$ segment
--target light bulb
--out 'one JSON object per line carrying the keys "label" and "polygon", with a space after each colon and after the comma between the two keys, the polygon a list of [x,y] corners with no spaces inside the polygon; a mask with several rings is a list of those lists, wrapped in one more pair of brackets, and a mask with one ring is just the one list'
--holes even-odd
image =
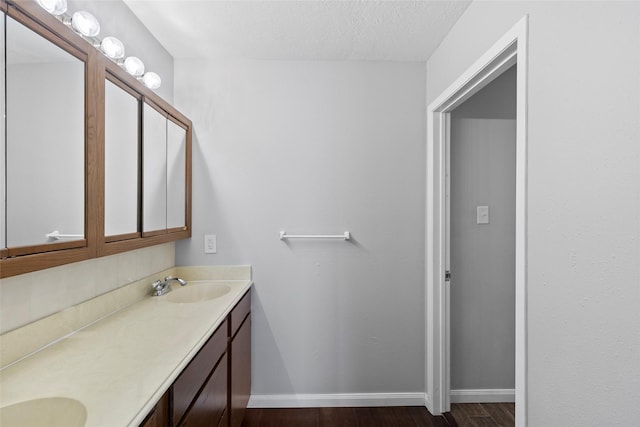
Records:
{"label": "light bulb", "polygon": [[130,74],[136,77],[141,77],[144,73],[144,63],[137,57],[132,56],[128,57],[124,60],[123,66],[126,71]]}
{"label": "light bulb", "polygon": [[159,75],[154,72],[148,72],[143,75],[142,80],[145,86],[149,88],[154,90],[159,88],[161,85],[161,79]]}
{"label": "light bulb", "polygon": [[125,48],[122,42],[114,36],[109,36],[104,38],[101,42],[100,47],[101,51],[108,57],[115,60],[123,58],[125,54]]}
{"label": "light bulb", "polygon": [[67,0],[37,0],[38,4],[44,9],[51,14],[56,15],[61,15],[67,11]]}
{"label": "light bulb", "polygon": [[93,15],[88,12],[84,11],[78,11],[73,14],[71,21],[72,28],[77,32],[87,37],[94,37],[98,35],[100,31],[100,25],[97,19]]}

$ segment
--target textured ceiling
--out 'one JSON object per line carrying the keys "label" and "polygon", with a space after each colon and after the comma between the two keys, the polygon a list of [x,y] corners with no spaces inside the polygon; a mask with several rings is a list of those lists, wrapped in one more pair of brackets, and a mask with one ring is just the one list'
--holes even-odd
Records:
{"label": "textured ceiling", "polygon": [[469,4],[471,0],[373,1],[309,1],[305,0],[285,1],[148,0],[123,0],[175,58],[310,60],[366,60],[423,61],[427,59]]}

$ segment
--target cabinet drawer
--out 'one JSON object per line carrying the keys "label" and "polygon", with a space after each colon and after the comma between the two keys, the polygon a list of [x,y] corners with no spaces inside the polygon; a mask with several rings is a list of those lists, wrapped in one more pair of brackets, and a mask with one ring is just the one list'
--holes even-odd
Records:
{"label": "cabinet drawer", "polygon": [[249,290],[237,304],[230,314],[231,333],[230,336],[233,337],[242,323],[245,318],[249,313],[251,309],[251,290]]}
{"label": "cabinet drawer", "polygon": [[177,425],[187,410],[205,381],[215,366],[220,357],[225,353],[227,344],[227,321],[225,320],[218,328],[207,342],[175,381],[173,385],[173,424]]}

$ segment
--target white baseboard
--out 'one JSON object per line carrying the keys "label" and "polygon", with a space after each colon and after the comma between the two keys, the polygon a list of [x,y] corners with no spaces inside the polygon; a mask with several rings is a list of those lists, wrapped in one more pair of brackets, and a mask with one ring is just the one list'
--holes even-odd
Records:
{"label": "white baseboard", "polygon": [[515,402],[515,389],[463,389],[459,390],[450,390],[450,403],[489,403],[506,402],[511,403]]}
{"label": "white baseboard", "polygon": [[351,394],[293,394],[271,395],[258,395],[252,394],[247,407],[254,408],[284,408],[307,407],[369,407],[392,406],[425,406],[425,393],[417,392],[419,393],[373,393]]}

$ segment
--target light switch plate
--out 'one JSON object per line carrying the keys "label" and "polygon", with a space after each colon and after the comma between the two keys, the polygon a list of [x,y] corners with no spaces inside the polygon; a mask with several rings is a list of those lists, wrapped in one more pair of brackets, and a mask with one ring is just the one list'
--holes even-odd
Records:
{"label": "light switch plate", "polygon": [[215,254],[217,251],[217,239],[215,234],[204,235],[204,252],[208,254]]}
{"label": "light switch plate", "polygon": [[489,207],[487,206],[477,206],[477,224],[489,224]]}

